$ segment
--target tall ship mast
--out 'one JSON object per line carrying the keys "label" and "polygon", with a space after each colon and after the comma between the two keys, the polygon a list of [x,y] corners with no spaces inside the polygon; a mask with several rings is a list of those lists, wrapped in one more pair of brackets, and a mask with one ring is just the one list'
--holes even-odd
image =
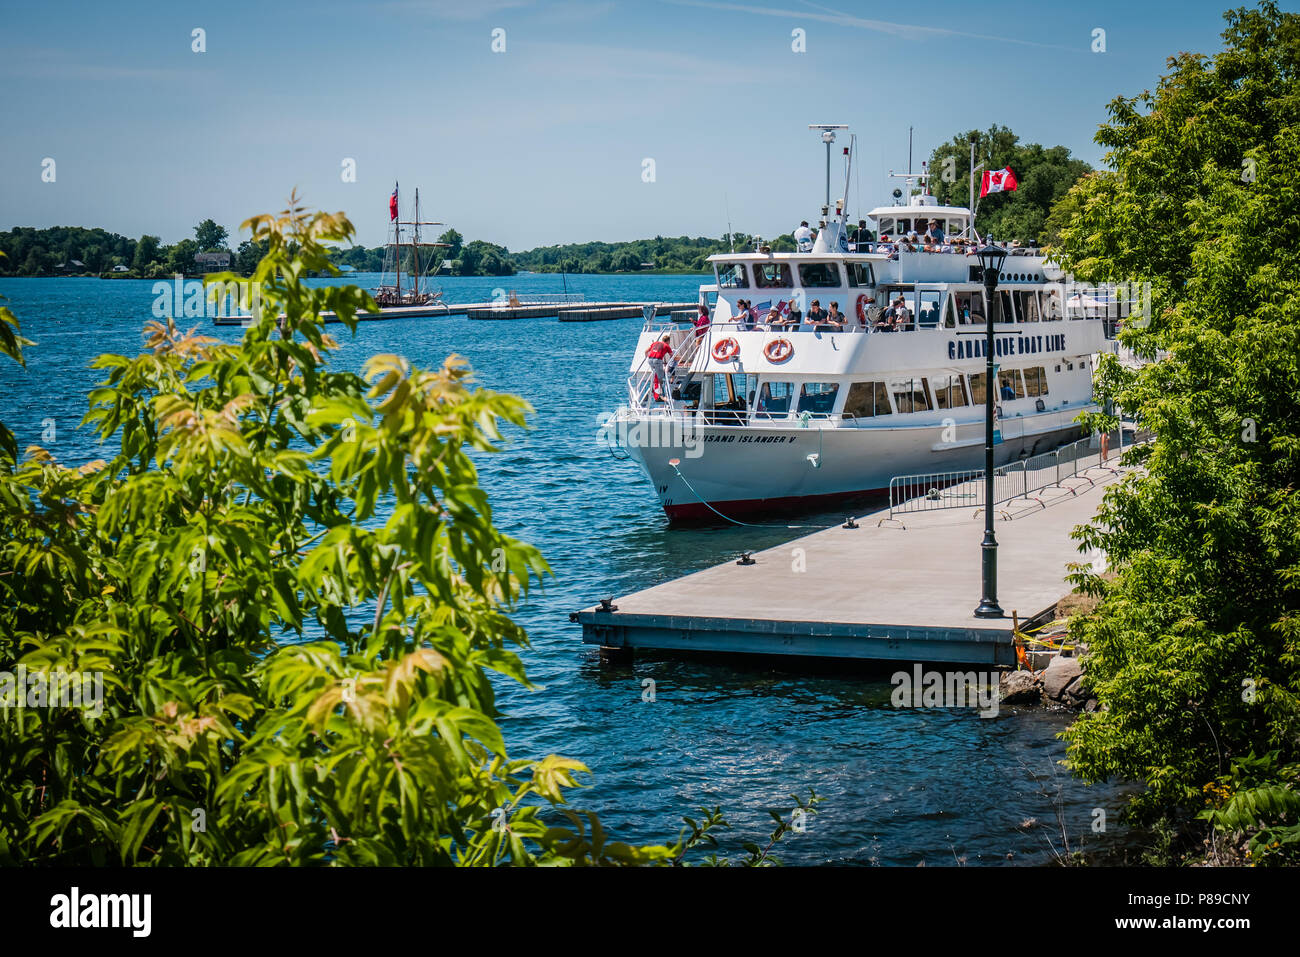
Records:
{"label": "tall ship mast", "polygon": [[[941,204],[930,191],[928,172],[906,174],[907,194],[894,189],[895,203],[870,210],[875,230],[848,230],[846,201],[830,199],[830,148],[841,125],[816,125],[827,148],[827,188],[816,229],[799,227],[794,251],[777,252],[759,239],[752,250],[710,255],[714,281],[700,286],[699,303],[708,316],[689,326],[653,318],[646,322],[629,363],[625,403],[605,424],[607,438],[638,461],[669,519],[705,519],[814,507],[887,492],[893,477],[983,468],[986,390],[993,388],[996,406],[995,458],[999,464],[1054,449],[1079,436],[1078,414],[1095,409],[1091,376],[1099,353],[1116,352],[1115,323],[1133,307],[1118,294],[1079,295],[1062,270],[1033,247],[1001,243],[1006,252],[997,288],[989,300],[976,252],[990,238],[978,236],[971,208]],[[986,381],[986,316],[994,317],[995,369],[993,382]],[[844,193],[848,194],[854,138],[845,156]]]}
{"label": "tall ship mast", "polygon": [[[439,297],[441,292],[422,289],[421,249],[446,247],[450,244],[421,241],[420,226],[445,224],[438,222],[420,220],[419,189],[415,190],[413,220],[400,221],[399,187],[396,183],[389,202],[391,238],[386,245],[382,284],[373,290],[376,303],[382,307],[419,306],[426,305]],[[411,250],[412,269],[408,285],[403,288],[403,273],[404,249]],[[394,281],[388,284],[391,264]],[[410,226],[409,232],[402,229]]]}

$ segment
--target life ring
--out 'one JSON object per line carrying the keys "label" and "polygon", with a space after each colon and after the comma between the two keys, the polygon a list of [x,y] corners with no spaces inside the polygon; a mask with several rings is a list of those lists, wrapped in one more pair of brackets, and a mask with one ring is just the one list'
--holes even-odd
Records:
{"label": "life ring", "polygon": [[779,338],[768,343],[763,350],[764,356],[771,362],[775,363],[784,362],[792,356],[794,351],[792,344],[787,339]]}
{"label": "life ring", "polygon": [[856,304],[856,311],[858,319],[865,324],[868,320],[868,305],[872,300],[865,294],[860,294],[857,299]]}
{"label": "life ring", "polygon": [[740,350],[740,346],[737,340],[731,337],[727,337],[719,341],[713,346],[712,351],[713,358],[720,362],[730,361],[737,356]]}

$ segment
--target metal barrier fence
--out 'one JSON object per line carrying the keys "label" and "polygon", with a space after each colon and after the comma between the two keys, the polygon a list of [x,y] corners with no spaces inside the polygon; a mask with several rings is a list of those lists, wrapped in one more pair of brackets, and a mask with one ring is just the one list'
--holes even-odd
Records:
{"label": "metal barrier fence", "polygon": [[[1034,493],[1050,487],[1062,487],[1066,479],[1080,478],[1092,482],[1084,473],[1097,468],[1112,468],[1112,463],[1117,464],[1123,451],[1150,438],[1150,431],[1117,429],[1104,433],[1095,433],[1053,451],[1011,462],[994,469],[994,506],[1020,498],[1028,498]],[[891,479],[889,515],[971,506],[982,507],[984,503],[984,469],[895,476]]]}

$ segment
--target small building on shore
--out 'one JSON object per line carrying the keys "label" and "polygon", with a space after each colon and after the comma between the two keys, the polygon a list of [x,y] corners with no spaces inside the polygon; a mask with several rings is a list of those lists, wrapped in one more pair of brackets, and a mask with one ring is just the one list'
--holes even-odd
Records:
{"label": "small building on shore", "polygon": [[228,250],[219,252],[204,252],[196,253],[194,257],[196,273],[203,273],[228,270],[231,265],[231,254]]}

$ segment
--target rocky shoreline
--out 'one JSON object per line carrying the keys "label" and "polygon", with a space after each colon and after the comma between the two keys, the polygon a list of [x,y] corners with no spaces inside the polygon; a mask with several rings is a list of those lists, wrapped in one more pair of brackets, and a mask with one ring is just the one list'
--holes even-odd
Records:
{"label": "rocky shoreline", "polygon": [[1095,711],[1098,707],[1097,699],[1092,695],[1083,666],[1078,658],[1064,652],[1053,657],[1042,671],[1021,670],[1003,673],[999,678],[999,695],[1001,703],[1013,705],[1037,705],[1062,708],[1074,711]]}

